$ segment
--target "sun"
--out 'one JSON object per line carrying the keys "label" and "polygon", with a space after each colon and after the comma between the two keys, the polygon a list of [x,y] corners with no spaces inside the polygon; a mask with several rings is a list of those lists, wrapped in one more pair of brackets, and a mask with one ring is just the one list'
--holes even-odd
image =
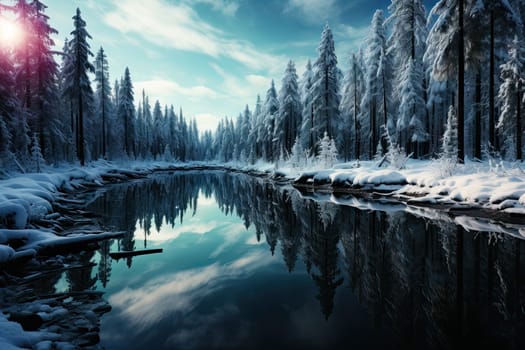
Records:
{"label": "sun", "polygon": [[19,23],[12,19],[6,17],[0,16],[0,46],[8,48],[13,48],[19,45],[23,40],[24,36],[24,32],[22,28]]}

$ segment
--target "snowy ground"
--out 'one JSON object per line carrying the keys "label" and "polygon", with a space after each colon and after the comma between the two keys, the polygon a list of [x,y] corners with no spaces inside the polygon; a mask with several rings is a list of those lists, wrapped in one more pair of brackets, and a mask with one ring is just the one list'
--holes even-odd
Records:
{"label": "snowy ground", "polygon": [[[360,163],[360,167],[355,167],[355,163],[338,164],[332,169],[300,172],[295,180],[296,184],[315,187],[329,186],[333,189],[351,189],[373,191],[380,191],[389,197],[400,198],[410,197],[412,202],[490,209],[517,214],[525,215],[525,172],[520,168],[520,164],[499,164],[496,168],[487,163],[469,162],[465,165],[458,165],[449,173],[445,166],[437,161],[423,161],[411,160],[406,164],[406,169],[398,170],[377,167],[377,162],[369,161]],[[292,169],[284,169],[285,173],[293,174]]]}
{"label": "snowy ground", "polygon": [[[401,201],[405,203],[433,205],[437,206],[487,209],[512,215],[525,223],[525,173],[520,167],[522,163],[506,164],[477,163],[471,162],[453,169],[439,162],[410,160],[402,171],[383,167],[379,169],[374,161],[361,162],[358,168],[354,163],[337,164],[333,169],[299,169],[282,166],[277,169],[274,164],[260,163],[249,166],[237,164],[211,165],[212,168],[221,168],[257,173],[272,173],[275,179],[284,178],[311,190],[319,189],[323,192],[351,190],[360,190],[368,193],[379,192],[381,197]],[[59,250],[63,247],[85,244],[99,240],[114,237],[120,233],[102,232],[77,233],[65,230],[56,209],[68,205],[64,192],[75,192],[117,181],[125,181],[144,176],[155,170],[210,168],[210,164],[197,163],[183,164],[173,164],[161,162],[134,163],[111,163],[98,161],[84,168],[74,167],[49,168],[46,173],[30,174],[19,174],[0,181],[0,269],[7,265],[30,260],[40,252],[46,250]],[[6,315],[0,312],[0,349],[11,349],[30,346],[43,349],[60,344],[59,337],[51,331],[28,332],[21,329],[18,323],[9,321]],[[454,218],[460,225],[475,230],[481,225],[485,228],[493,224],[489,221],[477,220],[463,216]],[[31,306],[45,317],[58,317],[64,306],[48,306],[40,304]],[[324,200],[355,206],[364,206],[363,201],[345,200],[329,193],[323,195]],[[405,205],[403,210],[414,211],[418,215],[435,215],[430,211]],[[506,232],[524,239],[525,229],[517,228]],[[369,209],[384,205],[379,202],[372,205]],[[494,225],[494,232],[499,232],[501,226]],[[395,203],[389,203],[388,207],[395,208]]]}

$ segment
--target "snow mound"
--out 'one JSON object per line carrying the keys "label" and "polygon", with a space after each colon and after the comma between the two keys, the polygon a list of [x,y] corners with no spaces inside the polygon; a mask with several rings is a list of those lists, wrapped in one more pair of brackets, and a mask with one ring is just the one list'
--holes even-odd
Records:
{"label": "snow mound", "polygon": [[407,180],[405,176],[400,173],[401,172],[390,170],[379,170],[371,172],[361,172],[356,175],[353,181],[353,185],[357,187],[357,186],[362,187],[369,185],[375,185],[375,186],[383,184],[386,185],[403,185],[407,184]]}

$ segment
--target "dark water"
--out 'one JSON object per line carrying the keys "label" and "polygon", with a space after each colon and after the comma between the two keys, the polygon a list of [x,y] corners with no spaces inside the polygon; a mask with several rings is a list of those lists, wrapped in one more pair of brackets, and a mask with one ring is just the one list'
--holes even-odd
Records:
{"label": "dark water", "polygon": [[[195,173],[158,175],[148,180],[111,187],[92,202],[89,209],[101,214],[103,226],[129,232],[124,238],[106,243],[100,251],[85,257],[98,265],[67,281],[70,289],[103,289],[113,309],[101,319],[101,344],[108,349],[288,349],[461,348],[469,348],[525,349],[525,242],[508,234],[468,231],[452,222],[431,220],[383,206],[384,211],[363,210],[304,197],[295,189],[276,186],[264,180],[239,174]],[[163,248],[163,253],[113,261],[108,252]]]}

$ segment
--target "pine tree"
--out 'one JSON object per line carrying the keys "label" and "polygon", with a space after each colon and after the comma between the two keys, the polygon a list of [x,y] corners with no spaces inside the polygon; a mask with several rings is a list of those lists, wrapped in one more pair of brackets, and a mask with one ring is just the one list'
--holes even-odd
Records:
{"label": "pine tree", "polygon": [[457,122],[455,110],[453,106],[450,106],[448,114],[447,122],[445,132],[443,136],[442,145],[442,158],[450,161],[454,163],[458,161],[458,150],[457,146],[458,138]]}
{"label": "pine tree", "polygon": [[[423,96],[422,84],[423,76],[421,70],[421,65],[411,58],[409,60],[400,81],[399,90],[401,97],[399,109],[400,115],[398,121],[398,132],[406,137],[400,137],[399,141],[401,145],[407,145],[406,136],[410,137],[410,141],[420,145],[425,142],[427,142],[429,138],[423,117],[425,114],[426,108]],[[416,147],[416,152],[419,147]]]}
{"label": "pine tree", "polygon": [[481,1],[475,0],[441,0],[431,9],[429,17],[437,16],[430,30],[427,40],[427,51],[424,58],[432,67],[432,78],[438,81],[445,81],[451,90],[455,84],[456,90],[453,94],[456,99],[458,128],[458,156],[459,162],[464,162],[465,154],[465,97],[465,81],[470,76],[466,74],[466,68],[474,62],[479,60],[478,55],[483,54],[479,32],[480,21],[476,18],[475,14]]}
{"label": "pine tree", "polygon": [[367,48],[365,55],[366,73],[366,89],[361,104],[361,112],[363,116],[368,116],[368,134],[370,138],[369,149],[369,157],[371,158],[376,153],[376,149],[379,142],[380,130],[380,125],[388,125],[388,104],[387,99],[388,89],[386,84],[389,80],[387,74],[389,59],[387,56],[386,37],[384,25],[384,20],[383,11],[377,10],[374,14],[372,21],[371,32],[366,42]]}
{"label": "pine tree", "polygon": [[501,78],[503,82],[500,87],[498,97],[501,102],[501,113],[498,121],[497,128],[501,136],[501,140],[505,140],[504,147],[508,159],[522,159],[522,118],[521,105],[523,97],[523,91],[522,87],[525,76],[523,68],[525,57],[525,51],[520,40],[516,35],[509,49],[509,57],[507,62],[501,66]]}
{"label": "pine tree", "polygon": [[29,4],[27,0],[17,0],[14,6],[17,16],[17,21],[25,30],[26,39],[25,37],[22,49],[16,51],[16,59],[19,63],[17,69],[16,79],[18,96],[22,106],[28,110],[31,110],[32,93],[34,82],[32,78],[33,74],[32,58],[35,40],[34,39],[35,32],[31,21],[34,16],[34,12],[35,8]]}
{"label": "pine tree", "polygon": [[299,137],[297,137],[291,150],[291,153],[288,162],[292,168],[295,168],[300,169],[304,167],[306,161],[305,156],[305,152],[299,139]]}
{"label": "pine tree", "polygon": [[[343,91],[340,108],[343,127],[342,136],[343,134],[342,146],[343,144],[343,150],[342,154],[345,160],[351,159],[352,155],[358,160],[360,156],[359,143],[359,135],[360,131],[358,117],[360,113],[360,105],[364,92],[364,78],[363,69],[355,52],[351,57],[348,71],[343,82]],[[353,147],[353,153],[351,152]]]}
{"label": "pine tree", "polygon": [[239,151],[239,160],[244,163],[247,159],[250,150],[249,138],[250,136],[251,122],[252,115],[248,105],[246,105],[243,114],[242,112],[238,133],[240,150]]}
{"label": "pine tree", "polygon": [[74,22],[74,30],[70,33],[74,36],[69,43],[68,53],[70,56],[64,69],[64,89],[63,93],[70,98],[74,107],[76,133],[76,149],[78,158],[82,167],[85,163],[85,142],[84,138],[85,130],[84,120],[86,115],[90,111],[93,104],[93,93],[88,75],[88,72],[94,72],[95,68],[89,61],[89,56],[93,56],[90,49],[87,39],[91,39],[90,35],[86,30],[86,22],[82,19],[80,10],[77,8],[76,14],[73,18]]}
{"label": "pine tree", "polygon": [[334,139],[329,137],[326,131],[323,138],[319,140],[318,145],[319,152],[317,157],[319,164],[322,168],[331,168],[335,163],[337,159],[338,154]]}
{"label": "pine tree", "polygon": [[153,112],[153,131],[152,155],[156,159],[162,154],[163,150],[164,141],[163,136],[163,118],[160,103],[157,99],[154,105]]}
{"label": "pine tree", "polygon": [[14,140],[11,131],[16,131],[15,126],[20,109],[19,101],[15,93],[15,69],[11,54],[8,50],[0,45],[0,164],[7,170],[10,162],[9,159],[14,159],[14,149],[18,148],[18,145],[13,145]]}
{"label": "pine tree", "polygon": [[119,95],[117,111],[117,118],[119,122],[123,124],[124,128],[122,137],[125,155],[128,157],[135,157],[135,114],[134,99],[133,84],[132,84],[129,70],[126,66],[124,76],[119,87]]}
{"label": "pine tree", "polygon": [[[477,4],[483,17],[482,20],[486,21],[486,17],[488,12],[489,32],[489,93],[489,116],[488,120],[489,138],[489,144],[496,147],[496,134],[495,130],[496,122],[496,104],[495,100],[496,92],[496,73],[498,53],[505,49],[504,46],[513,35],[519,35],[523,25],[523,21],[518,10],[512,7],[511,3],[507,0],[478,0]],[[520,6],[523,6],[523,1],[519,0]]]}
{"label": "pine tree", "polygon": [[425,42],[428,34],[426,27],[425,11],[421,0],[393,0],[389,8],[391,15],[386,23],[392,23],[392,33],[388,42],[389,52],[393,57],[393,61],[395,68],[396,102],[399,107],[397,125],[398,142],[408,148],[410,142],[416,143],[416,152],[420,145],[428,140],[427,127],[425,121],[426,109],[423,58],[426,48]]}
{"label": "pine tree", "polygon": [[274,141],[273,137],[275,129],[275,120],[279,110],[279,102],[277,97],[277,93],[275,87],[274,81],[272,79],[271,85],[267,92],[266,97],[265,103],[263,109],[263,114],[262,127],[261,134],[259,138],[263,144],[263,157],[267,160],[271,162],[278,159],[278,154],[274,148]]}
{"label": "pine tree", "polygon": [[301,104],[298,83],[298,79],[294,62],[289,60],[282,82],[281,89],[279,95],[279,110],[276,122],[275,137],[277,145],[277,149],[281,152],[280,156],[284,156],[290,152],[294,142],[298,135],[301,124]]}
{"label": "pine tree", "polygon": [[58,33],[56,29],[52,28],[48,23],[49,18],[45,13],[47,6],[38,0],[34,0],[29,4],[32,8],[33,16],[31,20],[35,38],[31,55],[35,66],[33,69],[36,80],[36,97],[33,110],[36,123],[32,130],[37,130],[41,144],[40,148],[50,156],[56,154],[56,150],[50,150],[51,138],[56,139],[60,137],[54,131],[58,129],[53,125],[57,123],[56,110],[59,104],[59,92],[57,88],[57,82],[58,66],[54,60],[52,48],[55,44],[51,36]]}
{"label": "pine tree", "polygon": [[328,24],[326,24],[323,31],[318,49],[319,56],[314,64],[311,93],[313,112],[313,138],[318,139],[324,132],[328,133],[329,137],[336,137],[338,133],[340,120],[339,106],[340,104],[339,83],[341,74],[337,66],[337,58],[335,51],[333,36]]}
{"label": "pine tree", "polygon": [[95,61],[96,103],[96,107],[97,115],[100,121],[101,127],[101,154],[105,159],[108,155],[108,129],[110,117],[109,115],[112,113],[113,107],[111,99],[111,90],[109,78],[109,70],[107,58],[103,48],[101,47],[97,54]]}
{"label": "pine tree", "polygon": [[45,163],[41,148],[40,147],[40,143],[39,138],[37,133],[33,133],[32,143],[31,150],[31,154],[33,166],[33,169],[37,172],[41,172],[41,168]]}
{"label": "pine tree", "polygon": [[306,66],[301,80],[301,84],[300,88],[301,92],[302,112],[302,122],[300,134],[301,141],[303,149],[309,150],[313,152],[316,140],[313,133],[314,127],[314,107],[312,101],[312,89],[314,74],[310,60],[309,59]]}
{"label": "pine tree", "polygon": [[262,102],[260,96],[261,95],[257,95],[256,103],[254,111],[251,120],[250,131],[248,139],[248,144],[250,148],[249,155],[248,157],[251,164],[254,164],[256,159],[261,157],[262,153],[261,148],[261,141],[258,136],[261,134],[260,130],[262,123]]}
{"label": "pine tree", "polygon": [[7,124],[3,116],[0,112],[0,167],[1,171],[8,170],[11,168],[12,164],[11,164],[14,159],[14,155],[11,150],[12,146],[11,139],[11,135],[8,129]]}

